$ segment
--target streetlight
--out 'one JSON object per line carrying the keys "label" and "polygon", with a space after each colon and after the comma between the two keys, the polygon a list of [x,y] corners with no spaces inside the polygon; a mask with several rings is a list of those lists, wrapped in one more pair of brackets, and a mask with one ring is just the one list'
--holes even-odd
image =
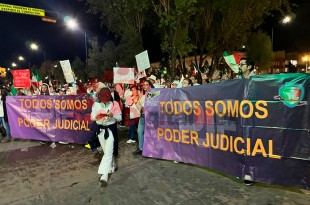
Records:
{"label": "streetlight", "polygon": [[23,56],[19,56],[18,59],[20,61],[24,61],[24,57]]}
{"label": "streetlight", "polygon": [[[287,16],[284,17],[280,22],[280,23],[285,24],[287,24],[291,22],[292,20],[292,16],[287,15]],[[274,50],[274,29],[272,26],[272,31],[271,35],[272,41],[272,50]]]}
{"label": "streetlight", "polygon": [[291,16],[285,16],[281,22],[284,24],[291,22],[292,18]]}
{"label": "streetlight", "polygon": [[[67,15],[64,19],[65,25],[71,30],[77,30],[79,27],[78,22],[74,19],[73,19],[68,16]],[[86,72],[86,76],[88,80],[88,71],[87,54],[87,36],[85,31],[84,33],[84,40],[85,54],[85,58]]]}
{"label": "streetlight", "polygon": [[33,50],[38,50],[39,47],[38,46],[36,43],[31,43],[30,45],[30,49]]}
{"label": "streetlight", "polygon": [[11,65],[12,67],[16,67],[17,65],[14,61]]}

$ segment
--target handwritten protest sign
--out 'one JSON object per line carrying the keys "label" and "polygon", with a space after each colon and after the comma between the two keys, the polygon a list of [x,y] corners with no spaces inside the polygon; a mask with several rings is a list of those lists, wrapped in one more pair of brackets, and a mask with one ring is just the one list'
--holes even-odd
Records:
{"label": "handwritten protest sign", "polygon": [[135,56],[137,64],[137,65],[139,72],[140,72],[150,67],[150,63],[148,53],[146,49],[145,51]]}
{"label": "handwritten protest sign", "polygon": [[114,83],[122,83],[133,84],[135,80],[134,72],[134,68],[115,67],[113,69],[114,79]]}
{"label": "handwritten protest sign", "polygon": [[75,81],[73,75],[72,76],[72,71],[71,66],[69,60],[63,60],[65,61],[60,61],[60,64],[64,73],[65,78],[67,83],[71,83]]}
{"label": "handwritten protest sign", "polygon": [[11,72],[13,76],[14,81],[13,83],[15,88],[29,88],[30,86],[30,70],[28,69],[24,69],[22,70],[11,70]]}

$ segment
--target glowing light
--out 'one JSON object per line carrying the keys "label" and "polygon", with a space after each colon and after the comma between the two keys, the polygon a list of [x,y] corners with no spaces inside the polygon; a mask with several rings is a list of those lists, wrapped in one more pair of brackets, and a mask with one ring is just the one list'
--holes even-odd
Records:
{"label": "glowing light", "polygon": [[17,64],[13,62],[11,65],[13,66],[11,67],[16,67],[17,65]]}
{"label": "glowing light", "polygon": [[38,50],[38,48],[39,48],[37,44],[33,43],[31,43],[30,48],[33,50]]}
{"label": "glowing light", "polygon": [[19,56],[18,59],[18,60],[23,61],[24,61],[24,60],[23,56]]}
{"label": "glowing light", "polygon": [[292,19],[291,16],[285,16],[283,20],[282,21],[283,25],[284,24],[291,22]]}
{"label": "glowing light", "polygon": [[76,20],[70,18],[69,20],[65,21],[68,28],[73,30],[78,28],[78,22],[77,24]]}

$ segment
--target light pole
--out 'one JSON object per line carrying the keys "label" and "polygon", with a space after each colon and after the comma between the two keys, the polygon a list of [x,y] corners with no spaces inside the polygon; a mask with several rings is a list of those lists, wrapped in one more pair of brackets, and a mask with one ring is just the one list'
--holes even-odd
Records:
{"label": "light pole", "polygon": [[[67,16],[67,17],[64,18],[65,25],[71,30],[76,30],[80,27],[79,26],[76,20],[71,18]],[[88,80],[88,68],[87,55],[88,57],[87,52],[87,35],[85,31],[84,34],[84,40],[85,56],[86,76]]]}

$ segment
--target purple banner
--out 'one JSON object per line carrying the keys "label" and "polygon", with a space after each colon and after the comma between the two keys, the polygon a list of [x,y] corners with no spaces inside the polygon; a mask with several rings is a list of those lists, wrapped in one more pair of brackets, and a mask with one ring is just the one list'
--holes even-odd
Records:
{"label": "purple banner", "polygon": [[306,74],[279,74],[271,75],[254,76],[251,80],[242,79],[238,80],[230,80],[219,83],[176,89],[154,89],[148,94],[145,104],[145,128],[143,156],[172,160],[199,165],[219,170],[239,178],[282,185],[308,188],[310,184],[310,132],[309,121],[310,117],[309,102],[310,96],[309,92],[310,82],[310,76]]}
{"label": "purple banner", "polygon": [[89,95],[85,95],[51,96],[47,96],[40,95],[36,96],[8,96],[6,102],[11,134],[14,138],[27,139],[32,139],[36,140],[57,142],[59,141],[73,143],[85,144],[88,140],[90,129],[92,122],[90,119],[90,115],[93,102]]}

